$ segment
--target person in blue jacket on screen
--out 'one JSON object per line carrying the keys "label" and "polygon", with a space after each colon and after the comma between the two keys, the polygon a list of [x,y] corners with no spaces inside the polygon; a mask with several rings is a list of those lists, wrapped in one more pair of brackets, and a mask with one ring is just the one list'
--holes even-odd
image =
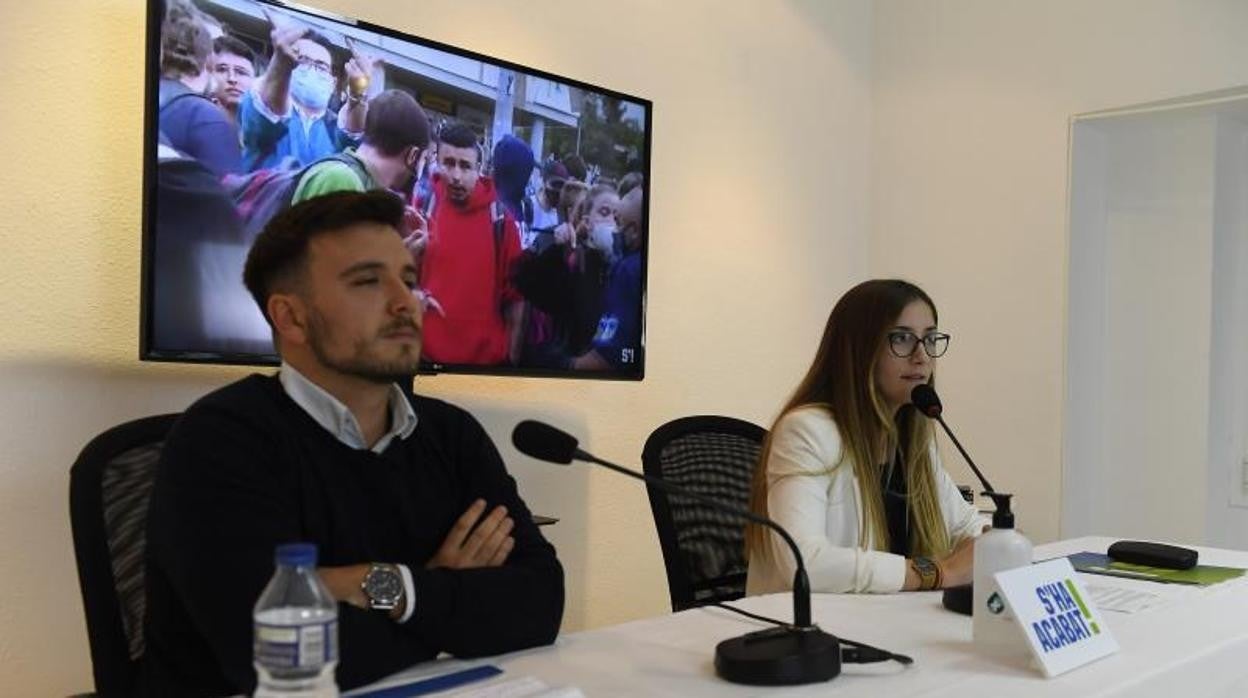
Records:
{"label": "person in blue jacket on screen", "polygon": [[[772,427],[754,473],[750,503],[752,512],[775,520],[792,534],[806,564],[812,592],[893,592],[965,585],[972,579],[973,541],[987,523],[963,497],[941,463],[930,421],[909,402],[914,386],[933,382],[936,358],[945,354],[950,336],[938,330],[935,304],[921,288],[902,280],[871,280],[855,286],[838,301],[828,319],[814,361]],[[747,529],[748,595],[791,589],[795,566],[791,552],[776,535],[752,525]]]}
{"label": "person in blue jacket on screen", "polygon": [[238,132],[223,109],[206,96],[212,90],[209,60],[213,50],[212,40],[204,17],[187,5],[173,5],[161,29],[160,79],[158,90],[157,118],[160,141],[178,152],[199,162],[218,176],[239,171],[241,164]]}
{"label": "person in blue jacket on screen", "polygon": [[243,146],[243,161],[246,171],[274,167],[291,160],[301,167],[357,144],[364,128],[368,107],[368,86],[376,61],[350,42],[353,57],[345,63],[347,98],[337,113],[330,110],[330,100],[338,86],[329,40],[301,24],[274,24],[271,34],[273,54],[267,70],[243,97],[239,109]]}
{"label": "person in blue jacket on screen", "polygon": [[604,310],[592,341],[593,348],[588,352],[572,359],[571,368],[578,370],[600,370],[627,369],[640,364],[642,359],[640,310],[641,302],[642,243],[644,239],[643,202],[642,187],[636,187],[622,198],[616,213],[619,237],[623,255],[611,265],[605,290]]}

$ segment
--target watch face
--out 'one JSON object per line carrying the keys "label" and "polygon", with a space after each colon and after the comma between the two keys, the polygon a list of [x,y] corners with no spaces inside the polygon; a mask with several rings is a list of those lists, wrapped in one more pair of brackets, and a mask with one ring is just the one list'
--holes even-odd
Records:
{"label": "watch face", "polygon": [[394,602],[401,596],[403,589],[402,577],[392,568],[379,567],[370,571],[364,582],[364,592],[375,602]]}

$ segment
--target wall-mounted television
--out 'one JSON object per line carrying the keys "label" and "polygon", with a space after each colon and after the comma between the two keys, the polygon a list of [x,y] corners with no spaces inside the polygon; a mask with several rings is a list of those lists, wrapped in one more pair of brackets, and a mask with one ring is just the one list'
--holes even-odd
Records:
{"label": "wall-mounted television", "polygon": [[140,356],[143,360],[268,365],[278,363],[269,326],[241,281],[249,246],[271,216],[301,200],[339,189],[386,189],[404,201],[411,221],[407,240],[420,272],[419,294],[424,311],[421,371],[640,380],[644,373],[652,105],[649,100],[313,8],[267,0],[149,0],[147,33]]}

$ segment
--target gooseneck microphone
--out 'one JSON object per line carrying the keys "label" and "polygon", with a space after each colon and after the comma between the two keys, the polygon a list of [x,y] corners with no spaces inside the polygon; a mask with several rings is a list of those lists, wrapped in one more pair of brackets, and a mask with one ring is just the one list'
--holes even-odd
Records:
{"label": "gooseneck microphone", "polygon": [[991,496],[995,490],[970,457],[943,418],[943,407],[938,395],[935,390],[930,384],[922,383],[914,387],[911,393],[911,402],[921,413],[939,423],[970,467],[981,482],[987,495]]}
{"label": "gooseneck microphone", "polygon": [[838,675],[841,669],[840,639],[821,630],[811,622],[810,587],[804,562],[796,543],[785,529],[773,521],[750,511],[688,490],[662,479],[627,469],[596,457],[580,449],[576,438],[552,426],[527,419],[516,426],[512,436],[513,443],[520,452],[537,459],[559,464],[568,464],[575,460],[593,463],[646,483],[661,490],[738,516],[776,531],[789,547],[797,564],[793,585],[794,620],[792,625],[758,631],[720,642],[716,648],[715,665],[718,676],[732,682],[753,685],[794,685],[826,681]]}
{"label": "gooseneck microphone", "polygon": [[593,459],[592,455],[579,449],[577,439],[570,434],[542,422],[531,420],[523,420],[513,429],[512,440],[514,446],[521,452],[536,459],[563,465],[570,464],[574,459],[581,460]]}

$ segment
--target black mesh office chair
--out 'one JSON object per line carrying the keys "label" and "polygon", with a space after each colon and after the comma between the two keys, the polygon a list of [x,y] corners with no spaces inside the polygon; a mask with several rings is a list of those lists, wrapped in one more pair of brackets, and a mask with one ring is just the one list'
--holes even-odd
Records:
{"label": "black mesh office chair", "polygon": [[145,523],[157,460],[167,434],[180,415],[166,414],[125,422],[97,436],[85,447],[70,470],[70,511],[74,545],[88,631],[96,692],[97,696],[132,695],[137,687],[139,664],[143,651]]}
{"label": "black mesh office chair", "polygon": [[[674,611],[743,597],[745,592],[744,521],[728,513],[648,486],[648,493],[663,554]],[[748,507],[751,478],[767,430],[756,425],[736,418],[717,416],[693,416],[674,420],[656,429],[647,440],[642,455],[644,471],[701,494],[744,508]]]}

